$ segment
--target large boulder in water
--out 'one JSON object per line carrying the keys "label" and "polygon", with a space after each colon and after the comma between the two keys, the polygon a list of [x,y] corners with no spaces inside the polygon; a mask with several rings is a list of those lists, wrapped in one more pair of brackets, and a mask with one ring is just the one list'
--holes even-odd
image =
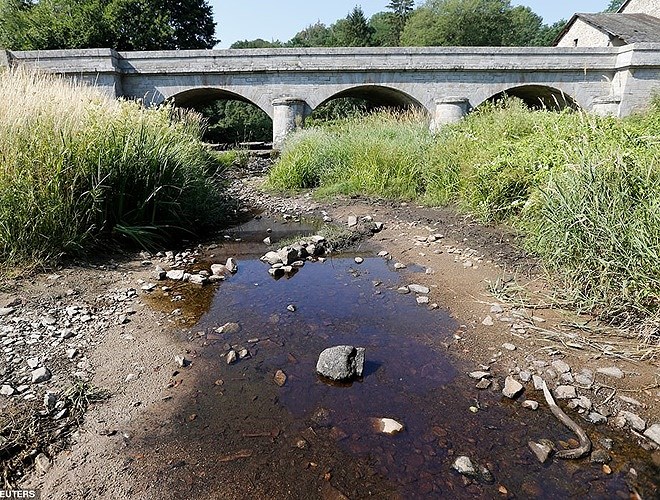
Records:
{"label": "large boulder in water", "polygon": [[337,346],[326,349],[321,353],[318,360],[316,369],[318,374],[329,379],[336,381],[347,381],[362,376],[364,367],[365,357],[365,349],[348,346]]}

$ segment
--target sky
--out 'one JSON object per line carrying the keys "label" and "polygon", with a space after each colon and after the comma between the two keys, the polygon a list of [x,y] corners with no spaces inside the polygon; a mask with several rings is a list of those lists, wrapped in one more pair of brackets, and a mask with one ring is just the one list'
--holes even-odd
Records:
{"label": "sky", "polygon": [[[260,38],[270,41],[276,40],[287,41],[304,28],[319,21],[328,25],[345,16],[357,5],[361,6],[367,18],[375,13],[386,10],[389,0],[223,0],[210,0],[217,24],[216,35],[221,41],[217,48],[226,48],[238,40],[249,40]],[[576,12],[594,13],[603,11],[609,4],[609,0],[512,0],[510,4],[528,6],[536,13],[542,17],[547,24],[551,24],[560,19],[568,19]],[[423,2],[417,0],[417,5]]]}

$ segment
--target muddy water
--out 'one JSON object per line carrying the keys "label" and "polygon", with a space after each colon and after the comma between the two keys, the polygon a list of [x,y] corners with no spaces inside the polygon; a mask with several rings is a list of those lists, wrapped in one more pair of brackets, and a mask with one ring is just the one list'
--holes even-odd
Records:
{"label": "muddy water", "polygon": [[[378,498],[630,498],[631,487],[647,498],[657,495],[658,470],[648,453],[630,449],[615,435],[610,475],[588,461],[553,461],[541,466],[527,447],[527,441],[547,438],[565,443],[574,437],[554,419],[543,404],[536,413],[526,410],[495,391],[478,391],[464,373],[473,367],[460,367],[447,352],[457,325],[442,309],[433,311],[417,305],[413,295],[398,295],[395,289],[407,282],[382,259],[366,258],[360,266],[349,256],[339,256],[322,263],[309,263],[292,278],[275,281],[267,275],[267,266],[256,259],[254,239],[245,232],[242,241],[222,249],[239,258],[240,271],[219,287],[206,314],[189,333],[197,344],[192,368],[175,378],[178,395],[163,411],[174,416],[158,423],[135,443],[136,471],[143,456],[156,461],[157,476],[146,478],[164,498],[296,498],[364,498],[372,495]],[[363,379],[348,385],[330,385],[315,376],[317,355],[327,346],[349,344],[365,347],[367,363]],[[493,483],[465,479],[450,468],[458,455],[465,455],[494,474]],[[373,428],[372,420],[384,416],[404,423],[405,431],[393,437],[380,434]],[[250,357],[228,366],[223,358],[230,347],[249,349]],[[227,322],[240,322],[240,332],[218,335],[214,330]],[[278,387],[272,378],[278,369],[288,376],[284,387]],[[586,427],[596,443],[603,437],[592,427]],[[541,401],[541,395],[530,390],[526,396]],[[240,245],[246,245],[248,255],[240,255]],[[404,278],[414,283],[414,272]]]}

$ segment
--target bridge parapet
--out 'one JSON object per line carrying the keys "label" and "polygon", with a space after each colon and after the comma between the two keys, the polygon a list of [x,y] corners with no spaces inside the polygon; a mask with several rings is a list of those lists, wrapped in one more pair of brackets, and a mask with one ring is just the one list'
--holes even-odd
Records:
{"label": "bridge parapet", "polygon": [[[485,101],[504,94],[516,95],[528,101],[546,102],[550,99],[572,104],[588,111],[624,116],[649,106],[652,95],[660,90],[660,44],[643,43],[620,47],[579,48],[535,47],[325,48],[116,52],[110,49],[15,52],[0,52],[0,64],[27,65],[86,81],[104,88],[113,95],[143,100],[147,104],[158,104],[166,100],[190,104],[208,97],[234,98],[254,103],[275,120],[274,135],[277,143],[310,112],[323,103],[338,96],[370,98],[379,105],[388,103],[403,106],[415,106],[426,110],[434,125],[453,119]],[[468,100],[458,103],[445,102],[449,96],[462,96]]]}

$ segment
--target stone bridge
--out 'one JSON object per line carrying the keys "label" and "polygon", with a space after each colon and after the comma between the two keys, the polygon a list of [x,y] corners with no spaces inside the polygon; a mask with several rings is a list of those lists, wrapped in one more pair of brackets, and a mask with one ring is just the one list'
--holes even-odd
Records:
{"label": "stone bridge", "polygon": [[0,51],[0,65],[35,67],[95,84],[114,96],[141,99],[147,105],[172,100],[181,107],[218,99],[236,99],[253,103],[273,119],[274,147],[280,147],[287,134],[302,124],[306,116],[323,103],[338,97],[361,97],[377,105],[420,108],[428,113],[432,127],[457,120],[484,102],[506,94],[519,97],[531,104],[540,104],[551,108],[576,107],[602,115],[625,116],[648,107],[653,94],[660,89],[660,44],[643,43],[619,47],[593,48],[429,47],[421,48],[335,48],[128,52],[100,49],[16,52]]}

